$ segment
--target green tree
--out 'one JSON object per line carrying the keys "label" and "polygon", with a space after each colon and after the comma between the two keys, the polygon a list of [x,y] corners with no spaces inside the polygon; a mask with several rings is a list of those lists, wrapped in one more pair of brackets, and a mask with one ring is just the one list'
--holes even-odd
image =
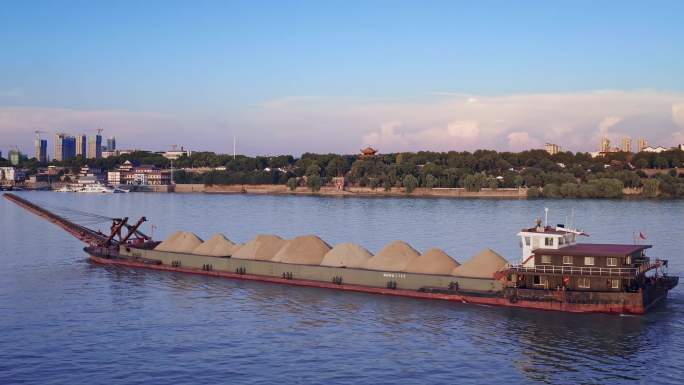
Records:
{"label": "green tree", "polygon": [[643,186],[642,195],[645,197],[650,198],[654,198],[658,196],[660,181],[657,179],[648,179],[643,182]]}
{"label": "green tree", "polygon": [[474,175],[466,175],[463,181],[464,187],[466,191],[473,192],[479,192],[483,186],[485,181],[485,176],[482,174],[476,174]]}
{"label": "green tree", "polygon": [[321,176],[313,174],[315,175],[308,176],[307,179],[307,185],[311,190],[313,192],[317,192],[320,190],[322,182],[320,177]]}
{"label": "green tree", "polygon": [[409,174],[405,176],[403,180],[403,184],[405,191],[407,194],[411,194],[415,189],[418,185],[418,180],[411,174]]}
{"label": "green tree", "polygon": [[369,187],[373,190],[377,189],[377,188],[380,184],[380,182],[378,178],[370,178],[368,183]]}
{"label": "green tree", "polygon": [[425,187],[429,189],[433,189],[432,188],[437,186],[438,184],[438,179],[431,174],[427,174],[427,175],[425,178]]}
{"label": "green tree", "polygon": [[497,190],[499,184],[498,179],[494,178],[490,178],[487,182],[488,183],[488,187],[492,190]]}
{"label": "green tree", "polygon": [[561,197],[560,186],[554,183],[548,183],[543,187],[543,191],[542,192],[544,197],[549,198],[559,198]]}
{"label": "green tree", "polygon": [[578,196],[579,194],[579,186],[575,183],[563,183],[560,187],[560,194],[564,197],[569,198],[573,198]]}
{"label": "green tree", "polygon": [[287,185],[290,190],[291,191],[295,191],[297,187],[298,184],[297,179],[296,177],[292,177],[287,180]]}
{"label": "green tree", "polygon": [[520,175],[516,175],[513,180],[514,185],[516,188],[520,188],[523,184],[524,183],[524,179]]}

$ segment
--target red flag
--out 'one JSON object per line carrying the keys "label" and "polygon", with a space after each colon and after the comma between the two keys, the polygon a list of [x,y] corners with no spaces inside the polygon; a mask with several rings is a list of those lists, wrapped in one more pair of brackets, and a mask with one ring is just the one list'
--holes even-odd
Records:
{"label": "red flag", "polygon": [[644,233],[640,231],[639,234],[640,239],[645,240],[648,238],[643,234]]}

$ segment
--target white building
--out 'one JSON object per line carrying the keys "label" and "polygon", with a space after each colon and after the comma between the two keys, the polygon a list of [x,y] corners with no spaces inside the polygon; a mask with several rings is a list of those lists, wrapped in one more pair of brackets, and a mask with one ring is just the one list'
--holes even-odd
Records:
{"label": "white building", "polygon": [[643,152],[658,153],[665,152],[663,151],[668,151],[668,149],[664,147],[660,146],[655,147],[649,146],[648,146],[643,149]]}
{"label": "white building", "polygon": [[0,180],[12,182],[22,181],[25,180],[25,173],[21,170],[19,170],[13,167],[0,167]]}
{"label": "white building", "polygon": [[103,150],[102,153],[102,158],[115,157],[126,154],[130,154],[138,150],[120,150],[116,149],[112,150],[107,149],[109,150]]}
{"label": "white building", "polygon": [[107,180],[109,185],[116,186],[123,184],[122,179],[122,173],[119,171],[109,171],[107,175]]}
{"label": "white building", "polygon": [[170,160],[176,160],[184,155],[190,157],[192,153],[192,151],[184,149],[182,146],[180,150],[174,150],[162,152],[161,155]]}

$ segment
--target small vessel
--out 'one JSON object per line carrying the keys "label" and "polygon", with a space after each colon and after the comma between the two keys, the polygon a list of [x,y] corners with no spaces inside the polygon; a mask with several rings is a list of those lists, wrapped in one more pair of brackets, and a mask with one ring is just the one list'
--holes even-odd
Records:
{"label": "small vessel", "polygon": [[73,187],[68,185],[65,185],[60,188],[53,191],[63,193],[68,192],[74,192],[77,190]]}
{"label": "small vessel", "polygon": [[340,244],[332,248],[319,238],[311,235],[288,240],[272,235],[261,235],[242,245],[235,244],[219,233],[205,241],[191,233],[178,231],[162,242],[155,241],[139,230],[146,220],[144,216],[134,224],[128,224],[128,218],[113,218],[109,235],[76,224],[13,194],[4,194],[5,198],[56,224],[88,244],[84,250],[96,264],[179,272],[245,280],[426,299],[435,299],[465,303],[582,313],[642,314],[667,297],[668,292],[678,284],[679,277],[667,274],[668,260],[648,258],[644,253],[651,245],[633,244],[581,244],[576,240],[587,233],[561,225],[550,226],[538,220],[534,226],[520,231],[522,258],[518,264],[510,263],[494,251],[486,249],[461,264],[436,248],[421,254],[404,242],[393,242],[375,255],[355,244]]}
{"label": "small vessel", "polygon": [[85,193],[105,193],[109,194],[116,193],[126,193],[129,191],[118,188],[113,187],[98,183],[93,183],[95,184],[90,184],[86,185],[79,189],[75,190],[76,192]]}

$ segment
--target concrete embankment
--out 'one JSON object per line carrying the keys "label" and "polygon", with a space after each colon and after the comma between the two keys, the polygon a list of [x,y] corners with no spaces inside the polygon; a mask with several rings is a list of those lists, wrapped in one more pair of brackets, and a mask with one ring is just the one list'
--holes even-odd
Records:
{"label": "concrete embankment", "polygon": [[381,188],[373,189],[366,187],[349,187],[344,190],[326,186],[321,187],[320,191],[315,193],[305,187],[299,187],[292,192],[286,185],[214,185],[192,184],[176,184],[175,193],[222,193],[226,194],[235,193],[260,194],[307,195],[346,196],[372,196],[387,197],[396,196],[463,198],[511,198],[518,199],[527,197],[527,190],[523,188],[483,189],[478,192],[469,192],[462,188],[417,188],[410,194],[406,194],[403,188],[392,188],[389,192]]}

